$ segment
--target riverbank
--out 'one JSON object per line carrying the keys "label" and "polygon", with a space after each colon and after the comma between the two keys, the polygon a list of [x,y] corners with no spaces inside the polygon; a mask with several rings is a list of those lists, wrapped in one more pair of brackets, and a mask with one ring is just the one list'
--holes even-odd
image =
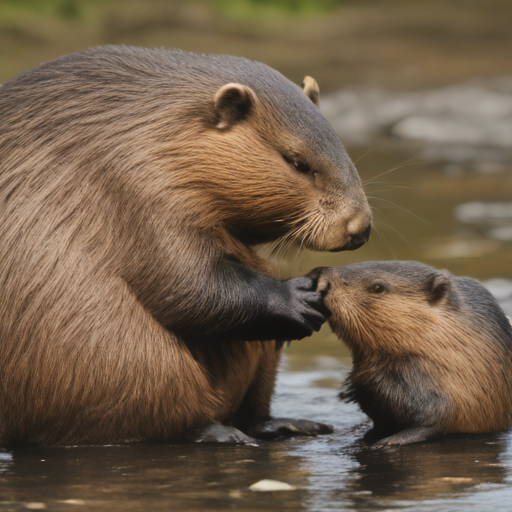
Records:
{"label": "riverbank", "polygon": [[512,31],[508,28],[512,17],[512,4],[504,0],[457,0],[449,3],[437,0],[426,3],[419,0],[347,0],[333,3],[339,6],[328,12],[305,13],[289,11],[267,13],[262,2],[244,2],[256,6],[251,10],[234,10],[225,2],[200,0],[185,2],[174,0],[119,1],[47,0],[36,2],[25,0],[7,0],[0,4],[0,82],[5,81],[27,68],[69,52],[100,44],[130,44],[155,47],[164,46],[199,52],[236,54],[262,61],[276,68],[298,84],[306,74],[314,76],[325,93],[346,85],[367,85],[399,90],[425,89],[463,82],[475,77],[489,78],[512,74]]}

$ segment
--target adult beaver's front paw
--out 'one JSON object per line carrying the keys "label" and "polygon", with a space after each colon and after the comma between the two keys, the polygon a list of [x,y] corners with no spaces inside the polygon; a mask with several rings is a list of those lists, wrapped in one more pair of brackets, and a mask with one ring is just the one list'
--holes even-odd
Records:
{"label": "adult beaver's front paw", "polygon": [[286,301],[283,308],[282,317],[283,318],[282,331],[278,340],[288,340],[301,339],[311,335],[315,331],[319,331],[322,325],[331,315],[323,300],[324,294],[316,291],[316,282],[309,277],[304,276],[283,281],[281,284],[286,287]]}
{"label": "adult beaver's front paw", "polygon": [[329,425],[307,420],[283,418],[268,418],[257,423],[248,431],[248,435],[256,439],[271,440],[281,437],[304,436],[313,436],[333,433],[333,427]]}

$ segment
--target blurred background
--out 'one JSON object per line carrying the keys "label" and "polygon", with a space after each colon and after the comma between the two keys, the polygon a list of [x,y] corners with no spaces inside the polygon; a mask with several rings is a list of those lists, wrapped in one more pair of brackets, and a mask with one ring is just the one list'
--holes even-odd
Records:
{"label": "blurred background", "polygon": [[[318,81],[321,91],[321,110],[332,123],[359,169],[376,216],[370,243],[354,253],[324,254],[303,253],[279,258],[282,277],[303,273],[318,265],[341,265],[369,259],[413,259],[488,281],[508,312],[512,313],[512,82],[512,2],[505,0],[293,0],[0,0],[0,83],[8,80],[25,69],[70,52],[99,44],[128,44],[153,47],[165,46],[198,52],[233,54],[259,60],[275,68],[298,84],[308,74]],[[299,345],[317,352],[319,339],[330,338],[327,327],[320,337]],[[339,350],[339,342],[332,340],[334,352]]]}
{"label": "blurred background", "polygon": [[126,44],[175,47],[198,52],[237,54],[262,61],[278,69],[291,79],[299,83],[307,72],[315,77],[325,92],[333,91],[344,85],[371,85],[403,90],[430,88],[462,82],[476,77],[491,78],[512,74],[510,21],[512,17],[512,4],[506,0],[431,0],[427,2],[418,0],[72,0],[0,0],[0,81],[5,81],[25,69],[63,54],[99,44]]}
{"label": "blurred background", "polygon": [[[282,277],[305,272],[318,265],[339,265],[370,259],[413,259],[489,281],[508,311],[512,313],[512,167],[512,2],[503,0],[297,0],[39,0],[0,0],[0,83],[8,80],[23,70],[66,53],[101,44],[128,44],[153,47],[165,46],[200,52],[240,55],[265,62],[298,84],[306,74],[315,77],[321,88],[321,110],[332,123],[357,165],[375,213],[374,232],[369,244],[354,253],[326,254],[303,253],[279,258]],[[317,350],[316,337],[310,347]]]}
{"label": "blurred background", "polygon": [[[152,47],[169,46],[191,51],[239,55],[265,62],[299,85],[306,74],[315,77],[321,88],[321,110],[332,123],[359,170],[374,212],[374,229],[369,243],[356,252],[331,254],[305,253],[277,256],[282,278],[303,273],[318,265],[342,265],[365,260],[411,259],[481,279],[512,317],[512,2],[508,0],[35,0],[0,0],[0,83],[37,64],[80,49],[100,44],[128,44]],[[510,434],[466,443],[415,445],[395,451],[368,452],[357,445],[366,421],[355,405],[339,403],[338,390],[351,365],[348,352],[326,325],[316,336],[293,344],[285,353],[276,391],[273,412],[282,416],[311,418],[332,423],[337,428],[333,436],[292,440],[255,449],[194,446],[125,446],[0,453],[0,509],[99,510],[229,510],[413,510],[510,510],[512,476],[512,442]],[[251,494],[247,487],[256,480],[269,477],[285,480],[301,488],[295,493]]]}

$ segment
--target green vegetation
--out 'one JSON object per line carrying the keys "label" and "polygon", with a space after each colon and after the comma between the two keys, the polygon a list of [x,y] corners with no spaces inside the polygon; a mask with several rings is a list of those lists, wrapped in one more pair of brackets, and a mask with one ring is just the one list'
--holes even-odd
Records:
{"label": "green vegetation", "polygon": [[18,12],[22,14],[27,12],[45,15],[55,16],[64,19],[74,19],[79,18],[80,12],[80,0],[0,0],[0,12]]}
{"label": "green vegetation", "polygon": [[276,68],[298,84],[306,73],[314,76],[321,85],[322,93],[346,84],[370,83],[402,88],[421,88],[462,81],[474,76],[491,76],[512,74],[512,62],[510,58],[512,1],[508,0],[353,0],[0,0],[0,84],[28,68],[66,53],[101,44],[128,44],[152,47],[167,46],[193,51],[241,55],[262,61]]}
{"label": "green vegetation", "polygon": [[[271,16],[286,17],[304,16],[331,12],[344,2],[342,0],[200,0],[197,3],[208,9],[210,5],[220,16],[235,17]],[[92,2],[85,0],[0,0],[0,20],[2,14],[7,14],[8,18],[12,18],[13,13],[17,13],[22,17],[28,13],[59,18],[63,20],[80,20],[84,12],[88,10],[91,3],[95,3],[98,11],[108,12],[113,7],[121,7],[120,2],[113,0],[108,0]],[[176,0],[146,0],[144,3],[150,11],[152,7],[160,8],[166,4],[172,7],[180,3]]]}
{"label": "green vegetation", "polygon": [[343,3],[343,0],[215,0],[215,5],[218,11],[223,14],[230,17],[241,17],[246,18],[254,16],[264,17],[271,16],[305,16],[331,12]]}

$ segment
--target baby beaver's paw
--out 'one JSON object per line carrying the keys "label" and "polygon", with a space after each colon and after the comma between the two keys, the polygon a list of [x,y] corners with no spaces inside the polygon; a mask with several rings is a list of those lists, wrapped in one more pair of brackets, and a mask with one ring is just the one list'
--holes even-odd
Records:
{"label": "baby beaver's paw", "polygon": [[301,339],[310,335],[315,331],[319,331],[323,323],[332,315],[325,305],[323,300],[324,294],[316,291],[316,282],[308,276],[290,279],[280,283],[286,287],[287,302],[286,307],[287,311],[283,311],[282,333],[276,339],[279,341]]}
{"label": "baby beaver's paw", "polygon": [[313,436],[333,433],[333,427],[329,425],[307,420],[283,418],[267,418],[254,425],[248,432],[250,436],[257,439],[270,440],[283,437],[302,436]]}

